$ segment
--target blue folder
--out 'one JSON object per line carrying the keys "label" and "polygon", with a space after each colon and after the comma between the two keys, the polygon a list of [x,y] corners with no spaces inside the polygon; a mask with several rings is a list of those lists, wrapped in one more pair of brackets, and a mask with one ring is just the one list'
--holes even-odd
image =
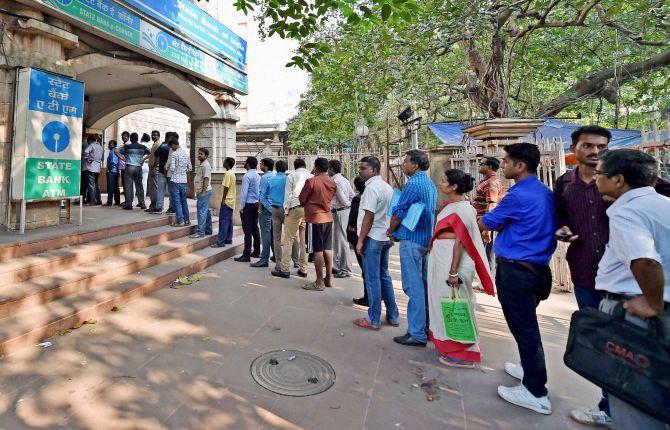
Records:
{"label": "blue folder", "polygon": [[[416,202],[411,206],[401,224],[411,231],[415,229],[425,209],[425,204]],[[394,189],[394,191],[391,202],[388,209],[387,214],[390,218],[392,215],[394,210],[397,205],[400,198],[402,192],[398,189]]]}

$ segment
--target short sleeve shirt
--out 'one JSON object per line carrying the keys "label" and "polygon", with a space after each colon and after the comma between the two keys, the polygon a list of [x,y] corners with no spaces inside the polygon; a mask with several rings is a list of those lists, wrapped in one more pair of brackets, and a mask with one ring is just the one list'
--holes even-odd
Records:
{"label": "short sleeve shirt", "polygon": [[235,174],[231,171],[226,171],[223,178],[222,185],[222,195],[223,193],[223,188],[227,186],[228,190],[224,204],[230,208],[235,210],[236,194],[236,178]]}
{"label": "short sleeve shirt", "polygon": [[196,170],[196,175],[194,179],[194,186],[197,194],[202,190],[202,185],[204,181],[204,178],[209,178],[208,186],[205,191],[212,191],[211,182],[211,165],[207,159],[200,164]]}
{"label": "short sleeve shirt", "polygon": [[390,218],[387,213],[393,196],[393,188],[378,175],[366,180],[366,187],[361,197],[358,210],[357,227],[357,231],[360,232],[365,215],[365,210],[374,213],[374,220],[368,236],[372,239],[379,241],[385,241],[389,240],[386,234],[390,224]]}
{"label": "short sleeve shirt", "polygon": [[486,214],[488,205],[492,203],[499,203],[504,193],[504,189],[501,180],[494,176],[491,176],[480,182],[475,191],[472,204],[476,211],[478,219]]}

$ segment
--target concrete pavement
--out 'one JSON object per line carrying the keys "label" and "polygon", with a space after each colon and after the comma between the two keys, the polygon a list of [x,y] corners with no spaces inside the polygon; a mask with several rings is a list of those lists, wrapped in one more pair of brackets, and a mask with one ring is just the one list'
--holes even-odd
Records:
{"label": "concrete pavement", "polygon": [[[352,305],[351,298],[361,295],[360,277],[336,280],[335,288],[320,292],[302,291],[303,278],[273,279],[267,269],[252,269],[247,265],[229,260],[208,268],[199,282],[178,289],[166,288],[130,303],[90,324],[51,339],[52,347],[31,347],[0,362],[0,428],[135,429],[501,429],[583,429],[567,417],[572,408],[593,406],[599,398],[599,390],[564,366],[562,360],[571,313],[576,307],[570,294],[555,294],[539,308],[554,414],[546,417],[508,404],[497,397],[496,385],[516,383],[501,370],[504,362],[518,360],[516,349],[496,300],[479,294],[478,314],[486,363],[477,370],[460,370],[441,367],[432,347],[417,350],[392,343],[392,337],[404,333],[406,298],[401,289],[399,260],[394,252],[391,267],[402,317],[400,328],[384,326],[380,332],[369,332],[354,326],[350,320],[364,315],[365,309]],[[255,357],[276,349],[301,349],[326,359],[335,368],[337,379],[330,391],[311,397],[298,398],[278,396],[255,384],[248,368]]]}

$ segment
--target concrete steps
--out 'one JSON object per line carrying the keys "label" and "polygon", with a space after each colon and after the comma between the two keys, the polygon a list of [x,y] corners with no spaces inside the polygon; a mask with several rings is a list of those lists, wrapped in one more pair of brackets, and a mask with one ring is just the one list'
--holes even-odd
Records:
{"label": "concrete steps", "polygon": [[[85,233],[86,238],[64,237],[43,240],[21,245],[13,244],[0,248],[0,255],[18,255],[13,259],[0,263],[0,277],[3,281],[0,290],[0,356],[4,356],[75,326],[135,297],[147,294],[172,282],[176,277],[195,273],[211,265],[233,256],[242,247],[241,230],[236,231],[233,245],[218,250],[209,247],[216,239],[216,234],[197,239],[187,238],[196,227],[168,227],[169,218],[162,218]],[[38,254],[25,253],[30,247],[42,253]],[[66,248],[58,247],[63,243],[70,245]]]}

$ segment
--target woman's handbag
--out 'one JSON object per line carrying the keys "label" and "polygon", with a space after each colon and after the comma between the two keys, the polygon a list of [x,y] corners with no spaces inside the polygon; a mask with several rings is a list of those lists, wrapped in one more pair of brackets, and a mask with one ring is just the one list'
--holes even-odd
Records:
{"label": "woman's handbag", "polygon": [[601,387],[604,391],[613,395],[666,423],[670,423],[670,336],[659,318],[649,319],[649,328],[644,328],[625,320],[625,310],[620,302],[611,315],[592,308],[587,308],[573,313],[564,361],[567,366],[588,380]]}
{"label": "woman's handbag", "polygon": [[[476,343],[478,340],[478,335],[474,319],[474,313],[469,301],[460,294],[458,288],[453,288],[451,297],[442,297],[441,301],[441,305],[445,331],[448,338],[458,342],[467,343]],[[459,283],[463,282],[459,280]]]}

